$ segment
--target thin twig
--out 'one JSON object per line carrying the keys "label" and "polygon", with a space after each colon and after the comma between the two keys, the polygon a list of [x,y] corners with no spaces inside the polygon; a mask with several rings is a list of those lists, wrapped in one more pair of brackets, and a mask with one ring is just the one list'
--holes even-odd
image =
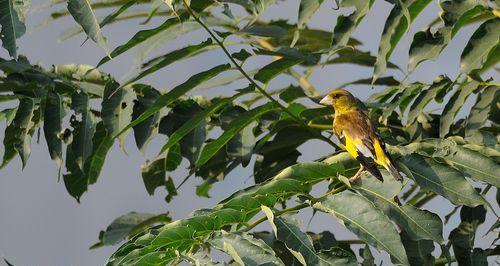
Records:
{"label": "thin twig", "polygon": [[224,45],[215,35],[201,20],[194,12],[190,7],[186,0],[183,0],[184,3],[188,12],[194,19],[197,22],[203,27],[216,43],[220,46],[223,51],[239,72],[262,94],[286,113],[314,135],[328,143],[337,149],[341,148],[330,139],[324,136],[320,133],[307,126],[305,122],[290,111],[289,109],[282,105],[275,99],[270,95],[247,74],[231,55]]}

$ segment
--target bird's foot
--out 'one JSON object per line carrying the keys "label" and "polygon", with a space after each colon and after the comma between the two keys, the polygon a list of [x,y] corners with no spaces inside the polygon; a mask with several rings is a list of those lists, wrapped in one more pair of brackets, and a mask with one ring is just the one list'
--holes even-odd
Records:
{"label": "bird's foot", "polygon": [[362,165],[355,175],[350,178],[349,177],[349,182],[351,183],[355,183],[361,176],[364,171],[365,170],[363,166]]}

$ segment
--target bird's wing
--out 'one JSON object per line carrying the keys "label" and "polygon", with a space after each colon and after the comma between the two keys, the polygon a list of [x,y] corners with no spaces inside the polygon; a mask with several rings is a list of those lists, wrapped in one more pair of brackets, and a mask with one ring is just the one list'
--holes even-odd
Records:
{"label": "bird's wing", "polygon": [[341,115],[335,118],[337,119],[335,129],[336,134],[344,145],[349,154],[353,157],[377,178],[382,180],[382,176],[377,168],[377,152],[380,150],[384,151],[380,143],[377,139],[369,120],[360,113],[350,113],[352,114]]}
{"label": "bird's wing", "polygon": [[380,179],[383,178],[377,168],[378,164],[386,169],[398,180],[402,179],[397,170],[390,156],[386,151],[384,142],[377,130],[372,124],[368,116],[359,111],[357,112],[351,112],[337,117],[336,126],[336,134],[340,135],[339,139],[343,142],[347,151],[376,177]]}

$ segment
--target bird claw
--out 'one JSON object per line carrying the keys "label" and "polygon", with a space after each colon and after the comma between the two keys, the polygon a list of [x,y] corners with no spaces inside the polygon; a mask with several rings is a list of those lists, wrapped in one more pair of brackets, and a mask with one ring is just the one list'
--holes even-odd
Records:
{"label": "bird claw", "polygon": [[351,184],[356,182],[361,176],[364,171],[365,170],[363,166],[362,165],[355,175],[350,178],[349,177],[349,181]]}

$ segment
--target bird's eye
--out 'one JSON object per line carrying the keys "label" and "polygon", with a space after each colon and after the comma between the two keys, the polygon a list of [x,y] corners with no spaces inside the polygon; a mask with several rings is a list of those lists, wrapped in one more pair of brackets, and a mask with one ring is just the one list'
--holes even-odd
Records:
{"label": "bird's eye", "polygon": [[339,95],[337,94],[335,94],[331,96],[333,97],[331,98],[335,99],[339,98]]}

